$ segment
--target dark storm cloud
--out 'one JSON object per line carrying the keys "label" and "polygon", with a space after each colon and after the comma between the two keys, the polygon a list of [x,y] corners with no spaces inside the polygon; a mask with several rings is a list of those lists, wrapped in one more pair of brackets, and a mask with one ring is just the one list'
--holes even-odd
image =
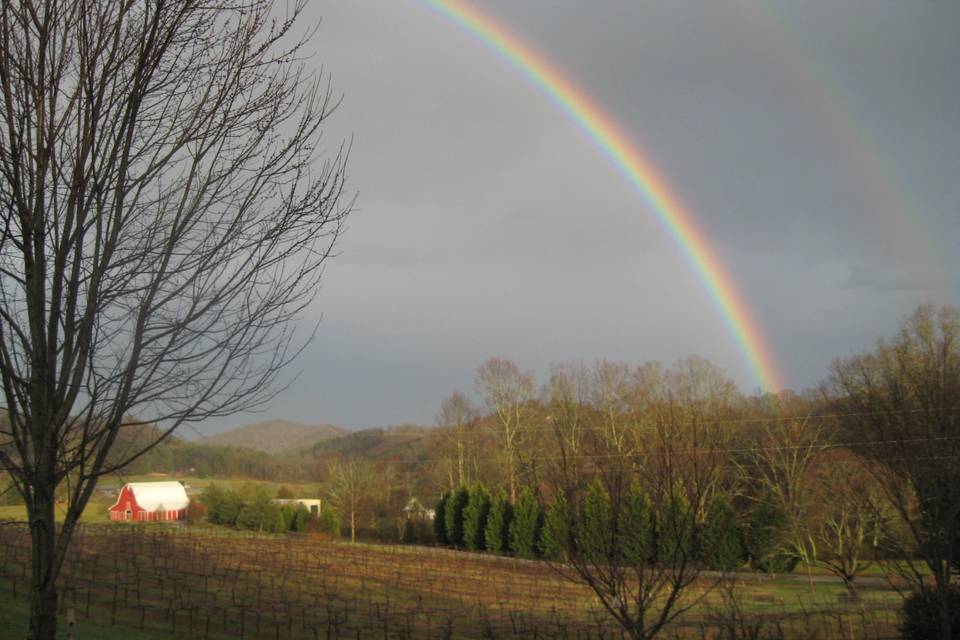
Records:
{"label": "dark storm cloud", "polygon": [[[538,90],[479,42],[415,1],[339,0],[311,5],[323,22],[314,46],[344,102],[326,130],[329,144],[354,136],[349,185],[359,191],[358,207],[311,315],[324,314],[317,338],[298,364],[304,373],[269,412],[277,417],[358,426],[408,421],[431,422],[441,399],[456,387],[471,392],[474,367],[493,354],[508,357],[543,376],[551,362],[611,357],[634,363],[700,354],[720,364],[749,392],[757,385],[696,275],[638,197],[585,136]],[[826,375],[831,359],[869,348],[919,302],[960,303],[960,258],[954,248],[960,236],[960,119],[960,77],[953,68],[960,55],[960,8],[955,2],[713,2],[504,0],[478,5],[564,70],[645,151],[680,195],[741,288],[791,387],[813,386]]]}

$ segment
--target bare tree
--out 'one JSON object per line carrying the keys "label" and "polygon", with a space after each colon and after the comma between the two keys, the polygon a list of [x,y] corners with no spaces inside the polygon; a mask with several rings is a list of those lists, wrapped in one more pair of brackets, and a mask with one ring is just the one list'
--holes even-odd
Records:
{"label": "bare tree", "polygon": [[960,308],[921,306],[902,324],[899,334],[891,341],[880,341],[871,353],[834,362],[832,377],[825,388],[840,422],[840,430],[855,452],[876,464],[868,466],[897,517],[895,522],[906,536],[888,536],[902,562],[902,572],[918,590],[931,589],[923,564],[934,578],[932,589],[940,606],[940,638],[954,638],[956,612],[951,610],[951,590],[956,588],[956,573],[960,560],[960,448]]}
{"label": "bare tree", "polygon": [[344,515],[349,515],[351,542],[356,542],[357,518],[361,511],[373,501],[378,488],[389,492],[389,488],[382,486],[382,481],[371,463],[364,460],[357,459],[343,462],[335,462],[332,466],[330,472],[330,491],[332,500]]}
{"label": "bare tree", "polygon": [[813,590],[813,581],[810,569],[815,559],[813,512],[820,504],[809,476],[817,458],[829,446],[819,422],[807,417],[799,418],[783,417],[763,425],[763,431],[758,442],[750,451],[750,461],[740,468],[743,476],[751,479],[753,484],[760,489],[760,498],[772,501],[782,512],[786,519],[786,529],[783,536],[783,552],[802,560],[807,570],[809,588]]}
{"label": "bare tree", "polygon": [[479,367],[476,374],[476,387],[481,391],[490,410],[495,413],[500,423],[503,438],[502,442],[506,465],[510,501],[515,502],[517,497],[519,456],[519,452],[522,441],[523,412],[525,404],[533,397],[534,381],[531,374],[522,373],[512,361],[500,358],[490,358]]}
{"label": "bare tree", "polygon": [[[53,639],[56,627],[57,579],[73,530],[100,477],[126,464],[182,424],[258,406],[270,398],[277,373],[306,343],[294,334],[295,323],[315,296],[323,265],[341,231],[350,204],[342,198],[345,148],[324,159],[319,148],[320,127],[335,105],[326,83],[303,66],[303,49],[314,32],[293,33],[304,0],[293,0],[281,16],[269,0],[181,0],[22,0],[0,4],[0,376],[8,421],[0,434],[0,460],[26,503],[33,549],[30,638]],[[151,423],[160,435],[121,453],[111,452],[120,434]],[[66,477],[71,478],[62,528],[54,527],[54,497]]]}
{"label": "bare tree", "polygon": [[553,564],[568,579],[588,587],[595,593],[604,607],[630,638],[646,640],[655,637],[696,604],[724,579],[724,573],[707,575],[697,553],[698,514],[706,498],[707,483],[720,459],[706,448],[700,456],[677,446],[673,436],[680,430],[695,430],[701,427],[692,421],[685,425],[660,423],[646,456],[656,456],[655,462],[646,468],[659,470],[654,474],[644,474],[628,484],[619,476],[595,482],[580,502],[580,507],[568,520],[569,533],[556,535],[558,515],[554,506],[548,511],[547,522],[553,537],[560,543],[563,562]]}
{"label": "bare tree", "polygon": [[551,366],[551,376],[543,392],[544,402],[548,412],[546,419],[553,437],[557,452],[553,481],[569,493],[582,482],[582,459],[581,454],[587,422],[588,373],[581,365],[570,364]]}
{"label": "bare tree", "polygon": [[609,454],[622,457],[630,453],[632,441],[637,435],[631,431],[630,399],[633,394],[630,368],[625,363],[602,360],[596,363],[592,371],[591,382],[591,400],[599,415],[597,435],[601,437]]}
{"label": "bare tree", "polygon": [[[716,489],[723,467],[729,464],[725,435],[720,422],[727,405],[713,396],[714,385],[704,383],[694,385],[682,363],[662,376],[656,367],[642,369],[643,378],[654,383],[645,398],[637,401],[646,413],[642,448],[637,447],[626,455],[629,463],[623,473],[606,473],[597,468],[597,478],[582,496],[559,492],[546,517],[549,545],[558,551],[554,567],[570,580],[588,587],[596,594],[604,608],[631,638],[648,640],[660,634],[726,578],[724,572],[707,574],[698,555],[698,534],[706,503]],[[613,453],[606,440],[594,440],[598,456],[606,462]]]}
{"label": "bare tree", "polygon": [[450,491],[469,485],[467,470],[467,428],[475,416],[475,411],[468,397],[459,391],[455,391],[442,401],[440,413],[437,418],[439,425],[450,428],[452,443],[456,451],[456,480],[454,480],[452,468],[450,474]]}
{"label": "bare tree", "polygon": [[818,457],[819,470],[816,493],[821,509],[817,527],[811,535],[814,560],[842,580],[850,595],[855,595],[854,581],[859,574],[871,566],[880,543],[885,521],[889,518],[888,510],[878,494],[880,489],[860,458],[845,450],[834,450]]}

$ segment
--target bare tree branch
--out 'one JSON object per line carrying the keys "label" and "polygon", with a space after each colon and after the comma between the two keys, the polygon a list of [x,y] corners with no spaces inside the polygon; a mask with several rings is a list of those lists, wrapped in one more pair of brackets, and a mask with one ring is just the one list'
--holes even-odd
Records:
{"label": "bare tree branch", "polygon": [[[343,195],[346,145],[327,155],[320,149],[321,126],[337,104],[328,84],[302,63],[312,30],[298,38],[293,29],[304,7],[303,0],[292,1],[281,15],[269,1],[57,0],[37,3],[25,0],[0,7],[0,373],[9,444],[0,450],[0,464],[10,472],[27,505],[34,547],[31,638],[52,638],[55,621],[43,622],[39,613],[56,605],[53,584],[76,521],[93,492],[98,477],[122,467],[184,423],[258,407],[274,396],[277,373],[299,354],[311,334],[296,336],[293,327],[315,297],[324,262],[331,256],[351,204]],[[148,424],[159,426],[159,436],[118,456],[110,456],[121,434]],[[68,477],[67,515],[59,534],[53,524],[54,490]]]}

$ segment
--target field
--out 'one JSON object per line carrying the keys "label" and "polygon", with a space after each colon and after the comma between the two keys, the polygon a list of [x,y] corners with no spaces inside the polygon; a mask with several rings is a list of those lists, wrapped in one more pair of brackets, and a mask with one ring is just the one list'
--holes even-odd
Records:
{"label": "field", "polygon": [[[79,637],[184,638],[609,638],[621,636],[588,590],[564,580],[549,564],[425,547],[357,544],[322,538],[239,535],[229,530],[90,524],[81,527],[63,574],[61,603],[63,610],[74,609]],[[718,638],[726,625],[764,625],[775,637],[832,638],[894,638],[900,597],[882,578],[867,578],[861,586],[859,602],[851,602],[838,583],[819,576],[811,592],[804,575],[773,577],[740,573],[729,590],[715,589],[664,637]],[[7,629],[25,629],[28,582],[28,539],[23,525],[0,525],[0,620]],[[724,602],[723,593],[735,594],[736,602]]]}

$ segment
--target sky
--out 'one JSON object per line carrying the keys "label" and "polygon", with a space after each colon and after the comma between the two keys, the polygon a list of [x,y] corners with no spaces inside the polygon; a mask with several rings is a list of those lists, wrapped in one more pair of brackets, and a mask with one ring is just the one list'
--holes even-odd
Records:
{"label": "sky", "polygon": [[[287,373],[288,386],[259,415],[238,415],[199,426],[205,434],[268,418],[355,428],[406,423],[433,424],[443,398],[458,389],[474,396],[474,370],[490,356],[509,358],[544,381],[552,363],[620,360],[633,365],[699,355],[721,366],[747,394],[761,385],[696,272],[648,206],[583,130],[536,86],[490,47],[420,0],[313,0],[302,24],[319,24],[307,64],[328,76],[342,102],[325,127],[324,140],[331,150],[349,140],[348,188],[357,198],[336,258],[327,263],[322,288],[302,324],[320,323],[315,338]],[[470,3],[552,64],[610,118],[632,145],[656,167],[692,216],[737,287],[785,386],[798,390],[814,387],[828,375],[832,359],[867,351],[920,303],[960,305],[960,73],[960,4],[950,0],[811,0],[684,0],[474,0]]]}

